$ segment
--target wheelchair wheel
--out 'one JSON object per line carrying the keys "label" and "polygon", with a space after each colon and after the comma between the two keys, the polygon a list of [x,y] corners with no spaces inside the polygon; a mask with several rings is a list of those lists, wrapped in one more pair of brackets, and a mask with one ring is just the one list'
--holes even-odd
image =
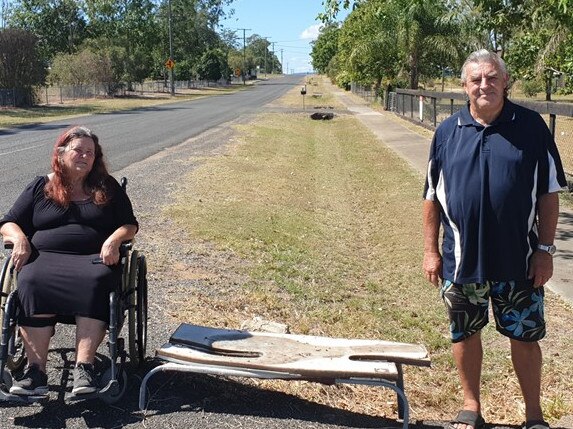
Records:
{"label": "wheelchair wheel", "polygon": [[147,344],[148,299],[147,270],[147,266],[145,256],[141,255],[138,260],[137,288],[136,297],[137,306],[136,311],[136,330],[137,332],[136,345],[139,363],[141,363],[145,360]]}
{"label": "wheelchair wheel", "polygon": [[4,262],[0,276],[1,287],[0,304],[0,323],[3,323],[4,317],[5,306],[8,296],[14,287],[14,280],[12,260],[9,255]]}
{"label": "wheelchair wheel", "polygon": [[146,261],[144,255],[139,255],[137,251],[133,251],[130,258],[129,275],[129,281],[127,290],[128,302],[128,332],[129,354],[130,360],[137,365],[142,363],[145,358],[147,342],[147,281],[146,277],[147,271]]}
{"label": "wheelchair wheel", "polygon": [[[15,324],[10,327],[11,331],[11,337],[8,344],[9,350],[5,364],[7,369],[11,371],[20,371],[25,365],[27,360],[22,340],[20,336],[19,330]],[[0,295],[0,324],[4,324],[4,319],[6,307],[6,302],[11,292],[16,289],[16,277],[14,273],[11,256],[5,260],[0,276],[1,286],[2,287]]]}
{"label": "wheelchair wheel", "polygon": [[14,372],[19,371],[23,369],[27,362],[27,358],[22,340],[19,334],[19,330],[16,328],[12,334],[14,337],[14,349],[11,355],[8,356],[6,364],[6,368]]}
{"label": "wheelchair wheel", "polygon": [[[117,391],[112,393],[111,392],[104,394],[102,394],[101,398],[105,403],[109,404],[113,404],[118,402],[123,396],[126,390],[127,386],[127,374],[124,370],[120,370],[118,376],[118,380]],[[101,387],[105,387],[111,380],[111,368],[109,368],[101,375],[99,383]]]}

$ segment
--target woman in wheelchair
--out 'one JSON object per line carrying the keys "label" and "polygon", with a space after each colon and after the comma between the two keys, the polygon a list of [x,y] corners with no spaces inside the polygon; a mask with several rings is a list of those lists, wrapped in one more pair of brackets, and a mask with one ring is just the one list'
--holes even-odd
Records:
{"label": "woman in wheelchair", "polygon": [[57,321],[68,321],[76,324],[76,361],[72,394],[79,395],[96,392],[97,388],[93,365],[97,348],[103,340],[109,320],[109,293],[121,280],[120,253],[119,249],[122,242],[132,239],[138,230],[138,223],[134,215],[131,203],[125,192],[114,178],[107,171],[98,137],[85,127],[77,126],[66,130],[57,140],[51,159],[52,172],[45,176],[35,178],[26,188],[9,211],[0,221],[0,231],[5,241],[13,244],[12,258],[15,269],[18,273],[19,325],[28,361],[25,371],[11,386],[10,393],[18,395],[45,395],[48,391],[46,368],[50,340]]}

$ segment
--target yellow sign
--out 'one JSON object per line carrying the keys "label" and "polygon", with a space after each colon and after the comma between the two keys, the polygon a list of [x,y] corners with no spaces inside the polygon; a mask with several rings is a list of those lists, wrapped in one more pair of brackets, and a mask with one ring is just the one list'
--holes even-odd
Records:
{"label": "yellow sign", "polygon": [[175,65],[175,63],[172,59],[168,59],[165,63],[165,66],[166,68],[171,70]]}

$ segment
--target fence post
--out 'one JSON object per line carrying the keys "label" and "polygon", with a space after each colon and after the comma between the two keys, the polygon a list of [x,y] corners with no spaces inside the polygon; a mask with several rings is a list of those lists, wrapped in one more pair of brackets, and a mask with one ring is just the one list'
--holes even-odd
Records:
{"label": "fence post", "polygon": [[433,125],[435,129],[437,125],[437,108],[436,97],[432,97],[433,116]]}
{"label": "fence post", "polygon": [[454,111],[454,99],[450,99],[450,115],[453,115]]}
{"label": "fence post", "polygon": [[554,114],[550,114],[549,127],[552,137],[555,138],[556,120],[556,115]]}
{"label": "fence post", "polygon": [[414,101],[414,95],[410,95],[410,105],[411,109],[410,107],[411,118],[413,118]]}

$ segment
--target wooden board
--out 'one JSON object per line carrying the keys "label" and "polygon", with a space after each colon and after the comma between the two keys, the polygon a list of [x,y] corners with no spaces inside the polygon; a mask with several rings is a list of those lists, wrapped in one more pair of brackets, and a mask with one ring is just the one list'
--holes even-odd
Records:
{"label": "wooden board", "polygon": [[397,375],[396,363],[424,366],[430,366],[430,360],[425,346],[377,340],[335,338],[312,336],[268,333],[212,328],[182,323],[170,338],[170,342],[157,351],[157,356],[167,360],[174,360],[216,365],[284,372],[301,375],[308,378],[339,377],[367,377],[396,379]]}

